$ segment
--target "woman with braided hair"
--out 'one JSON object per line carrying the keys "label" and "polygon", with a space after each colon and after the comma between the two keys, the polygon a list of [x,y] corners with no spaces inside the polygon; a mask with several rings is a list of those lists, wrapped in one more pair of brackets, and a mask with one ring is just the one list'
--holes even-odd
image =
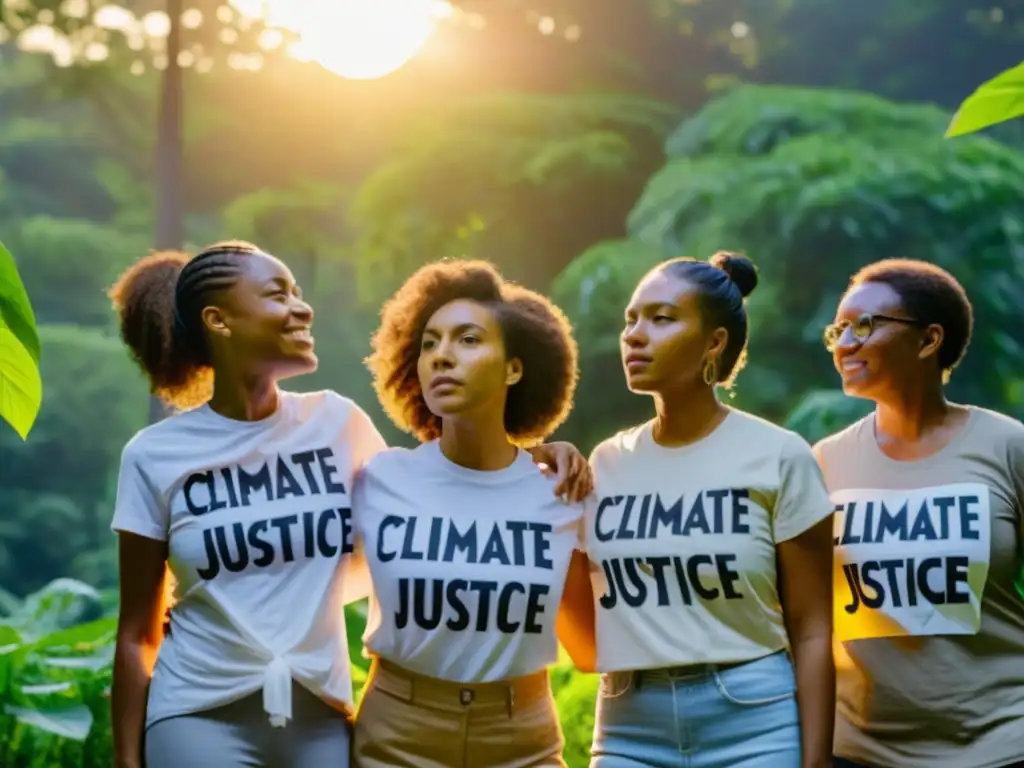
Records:
{"label": "woman with braided hair", "polygon": [[[112,527],[119,535],[120,609],[112,692],[115,765],[125,768],[272,766],[311,768],[348,766],[352,693],[343,603],[367,594],[356,574],[354,523],[350,494],[354,473],[386,444],[365,412],[353,401],[328,390],[301,394],[282,391],[277,382],[316,370],[311,310],[286,264],[249,243],[230,241],[213,245],[191,258],[179,252],[157,252],[132,265],[110,290],[124,342],[150,382],[152,392],[182,411],[139,432],[123,450]],[[533,458],[558,468],[557,492],[577,496],[589,489],[577,486],[586,464],[570,446],[558,443],[533,450]],[[168,570],[174,579],[174,601],[167,636],[162,629]]]}

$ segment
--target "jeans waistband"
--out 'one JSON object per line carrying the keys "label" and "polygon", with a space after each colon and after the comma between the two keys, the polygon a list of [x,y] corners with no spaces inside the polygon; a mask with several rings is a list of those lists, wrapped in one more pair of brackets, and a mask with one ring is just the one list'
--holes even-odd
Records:
{"label": "jeans waistband", "polygon": [[786,651],[778,651],[763,657],[733,662],[703,663],[637,670],[614,674],[628,675],[638,687],[642,682],[695,681],[711,678],[717,673],[755,663],[769,657]]}
{"label": "jeans waistband", "polygon": [[419,703],[444,709],[490,708],[495,707],[507,708],[510,713],[518,707],[526,706],[550,694],[549,676],[545,669],[527,676],[501,681],[481,683],[466,683],[444,680],[416,673],[380,657],[375,657],[371,669],[371,678],[374,686],[391,695],[411,703]]}

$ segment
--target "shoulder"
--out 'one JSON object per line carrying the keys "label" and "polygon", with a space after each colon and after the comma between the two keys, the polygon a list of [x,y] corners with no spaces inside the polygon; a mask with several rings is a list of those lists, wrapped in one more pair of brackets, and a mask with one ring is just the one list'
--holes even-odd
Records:
{"label": "shoulder", "polygon": [[304,421],[312,418],[329,422],[332,426],[336,425],[342,428],[351,430],[354,437],[360,437],[368,432],[376,435],[377,431],[369,415],[356,401],[331,390],[321,390],[307,393],[287,393],[287,397],[292,403],[297,420]]}
{"label": "shoulder", "polygon": [[996,411],[974,406],[969,406],[975,423],[972,430],[973,441],[980,441],[1001,458],[1005,456],[1009,466],[1016,472],[1024,460],[1024,423],[1017,419]]}
{"label": "shoulder", "polygon": [[636,454],[641,444],[641,438],[651,427],[651,421],[636,425],[620,431],[598,444],[592,451],[589,459],[592,467],[599,463],[607,461],[613,461],[622,456]]}
{"label": "shoulder", "polygon": [[1017,419],[1005,414],[992,410],[975,406],[968,407],[981,428],[987,436],[991,436],[1010,443],[1018,443],[1024,439],[1024,423]]}
{"label": "shoulder", "polygon": [[815,456],[823,465],[828,463],[831,456],[835,455],[836,451],[841,451],[849,449],[851,445],[858,443],[862,440],[866,429],[870,432],[872,428],[874,417],[873,413],[865,416],[843,429],[818,441],[812,448]]}
{"label": "shoulder", "polygon": [[403,477],[407,481],[414,481],[415,476],[407,473],[421,471],[425,463],[426,458],[422,450],[422,445],[415,448],[397,447],[388,447],[378,452],[364,464],[360,474],[365,480],[386,480],[396,477]]}
{"label": "shoulder", "polygon": [[281,392],[288,406],[293,408],[299,418],[308,418],[314,415],[327,414],[327,413],[346,418],[350,417],[353,412],[363,412],[353,400],[332,390],[325,389],[308,392]]}
{"label": "shoulder", "polygon": [[792,430],[774,423],[764,418],[748,412],[734,409],[730,415],[730,426],[735,434],[741,436],[745,440],[754,440],[761,441],[754,445],[763,448],[779,448],[795,441],[807,443],[799,434]]}
{"label": "shoulder", "polygon": [[157,422],[142,428],[126,443],[122,451],[122,462],[143,462],[152,457],[155,451],[165,455],[169,448],[177,447],[184,452],[191,453],[194,449],[194,444],[180,438],[199,435],[204,429],[206,422],[204,406],[173,414]]}
{"label": "shoulder", "polygon": [[813,459],[812,449],[808,441],[794,430],[781,426],[756,415],[735,409],[730,416],[729,433],[728,438],[735,443],[735,449],[738,454],[744,451],[756,451],[766,459],[773,456],[777,457],[781,463],[804,460],[809,457]]}

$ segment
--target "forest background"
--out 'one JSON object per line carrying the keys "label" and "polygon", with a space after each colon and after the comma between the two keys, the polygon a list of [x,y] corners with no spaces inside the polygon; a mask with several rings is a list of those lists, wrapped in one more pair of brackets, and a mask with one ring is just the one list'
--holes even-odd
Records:
{"label": "forest background", "polygon": [[[750,361],[730,402],[817,439],[867,413],[867,404],[845,398],[819,338],[852,271],[887,255],[929,259],[953,271],[974,300],[977,328],[968,356],[949,386],[950,397],[1024,417],[1020,308],[1024,303],[1024,130],[1019,119],[972,137],[943,138],[954,109],[978,84],[1020,61],[1024,45],[1024,0],[462,0],[453,6],[416,59],[383,79],[354,81],[289,57],[260,24],[213,0],[134,0],[114,5],[139,22],[133,33],[96,23],[101,4],[82,0],[8,0],[0,31],[0,238],[14,255],[39,324],[44,403],[27,442],[0,421],[0,766],[110,766],[109,683],[118,578],[110,517],[120,450],[153,414],[146,388],[118,340],[106,289],[122,269],[154,247],[196,248],[226,236],[253,240],[291,265],[315,309],[320,371],[289,386],[336,389],[360,402],[393,444],[409,444],[378,408],[363,361],[382,300],[417,266],[448,255],[488,258],[508,275],[552,296],[573,319],[581,349],[581,383],[572,416],[554,438],[573,441],[585,452],[606,436],[649,416],[651,403],[626,391],[617,350],[622,308],[639,275],[661,258],[682,254],[706,257],[720,247],[746,252],[759,265],[762,284],[751,299]],[[571,768],[587,765],[596,681],[562,664],[553,671]],[[367,664],[358,651],[365,606],[357,604],[348,615],[358,682]],[[164,10],[183,23],[158,23]]]}

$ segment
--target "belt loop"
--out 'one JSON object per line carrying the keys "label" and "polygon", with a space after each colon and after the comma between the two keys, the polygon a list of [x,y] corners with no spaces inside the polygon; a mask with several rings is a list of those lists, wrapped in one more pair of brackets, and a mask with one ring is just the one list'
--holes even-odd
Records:
{"label": "belt loop", "polygon": [[631,673],[633,677],[633,684],[634,690],[638,691],[641,689],[643,680],[643,672],[638,670]]}
{"label": "belt loop", "polygon": [[514,685],[510,685],[508,692],[508,712],[510,720],[514,716],[515,706],[515,689]]}

